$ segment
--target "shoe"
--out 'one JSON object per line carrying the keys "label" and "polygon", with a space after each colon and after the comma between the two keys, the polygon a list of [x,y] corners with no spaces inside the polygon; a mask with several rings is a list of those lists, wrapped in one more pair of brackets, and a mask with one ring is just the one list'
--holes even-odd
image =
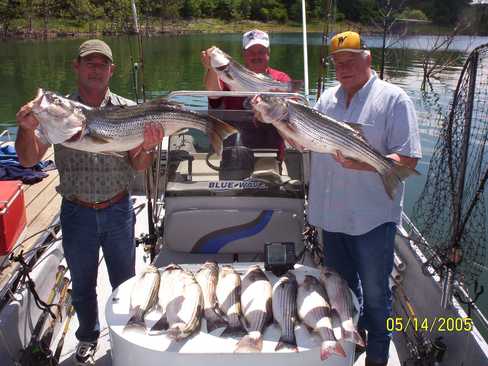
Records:
{"label": "shoe", "polygon": [[80,341],[77,346],[74,356],[75,365],[79,366],[88,365],[95,365],[95,355],[97,348],[97,342],[86,342]]}

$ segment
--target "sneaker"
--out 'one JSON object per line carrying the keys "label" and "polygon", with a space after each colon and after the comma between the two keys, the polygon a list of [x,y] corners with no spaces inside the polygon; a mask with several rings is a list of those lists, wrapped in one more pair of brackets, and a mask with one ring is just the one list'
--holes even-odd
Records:
{"label": "sneaker", "polygon": [[79,366],[88,365],[95,365],[95,355],[97,348],[97,342],[86,342],[80,341],[77,346],[74,356],[75,365]]}

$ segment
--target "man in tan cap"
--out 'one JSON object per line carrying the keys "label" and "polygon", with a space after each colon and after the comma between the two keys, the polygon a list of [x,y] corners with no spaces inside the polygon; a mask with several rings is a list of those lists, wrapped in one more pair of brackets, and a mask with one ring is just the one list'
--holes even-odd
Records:
{"label": "man in tan cap", "polygon": [[[391,334],[386,328],[387,320],[391,315],[391,292],[389,288],[389,276],[392,270],[395,233],[401,219],[404,187],[403,183],[392,199],[386,194],[380,177],[371,166],[345,157],[338,151],[336,155],[312,153],[311,161],[308,216],[310,223],[323,230],[325,264],[339,273],[347,282],[358,298],[361,308],[359,328],[367,331],[366,366],[387,366]],[[371,54],[358,33],[349,31],[338,34],[331,39],[330,52],[339,85],[328,89],[322,94],[315,107],[321,112],[339,121],[352,122],[360,126],[362,134],[369,144],[384,155],[398,163],[414,169],[421,154],[418,126],[413,102],[401,88],[379,79],[375,71],[371,69]]]}
{"label": "man in tan cap", "polygon": [[[86,152],[68,148],[60,144],[54,145],[55,159],[60,178],[60,183],[56,190],[63,196],[60,217],[63,234],[63,249],[70,270],[72,282],[72,300],[79,322],[79,327],[76,333],[79,342],[74,356],[76,365],[93,365],[99,334],[98,309],[96,289],[99,254],[100,247],[103,251],[111,284],[114,289],[135,274],[135,250],[134,229],[135,217],[129,193],[129,188],[137,171],[146,169],[152,161],[154,148],[162,139],[164,134],[161,125],[145,125],[144,143],[120,157]],[[73,66],[77,77],[78,91],[70,95],[69,98],[93,107],[102,107],[125,105],[134,105],[135,103],[110,91],[109,83],[115,69],[112,52],[109,46],[101,40],[93,39],[81,44]],[[32,101],[21,108],[17,114],[18,131],[16,145],[20,163],[25,166],[32,166],[42,159],[49,146],[37,132],[38,122],[31,112]]]}

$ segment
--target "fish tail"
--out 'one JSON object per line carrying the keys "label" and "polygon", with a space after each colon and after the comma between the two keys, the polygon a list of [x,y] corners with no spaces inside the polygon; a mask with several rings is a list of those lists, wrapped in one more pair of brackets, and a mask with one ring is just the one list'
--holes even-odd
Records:
{"label": "fish tail", "polygon": [[343,357],[347,357],[343,347],[342,346],[338,341],[331,341],[330,340],[322,342],[320,352],[320,357],[322,361],[326,360],[327,359],[333,354]]}
{"label": "fish tail", "polygon": [[236,348],[234,352],[237,353],[252,353],[261,352],[263,344],[262,336],[261,335],[257,336],[259,337],[253,336],[249,335],[244,336],[238,343]]}
{"label": "fish tail", "polygon": [[342,334],[342,339],[345,340],[349,341],[356,344],[361,347],[365,347],[365,343],[363,339],[359,333],[355,330],[352,331],[343,329]]}
{"label": "fish tail", "polygon": [[163,315],[151,328],[148,332],[148,335],[158,335],[162,333],[168,329],[169,327],[169,323],[168,323],[166,315]]}
{"label": "fish tail", "polygon": [[215,153],[221,156],[223,148],[223,140],[224,140],[231,135],[237,132],[237,130],[227,123],[220,120],[212,116],[208,116],[211,122],[208,125],[207,130],[207,134],[210,138],[211,143]]}
{"label": "fish tail", "polygon": [[207,325],[207,332],[210,333],[216,329],[221,328],[225,328],[229,325],[228,324],[225,319],[224,319],[214,312],[212,316],[206,317]]}
{"label": "fish tail", "polygon": [[183,329],[184,328],[184,324],[179,324],[181,325],[175,324],[177,325],[174,325],[170,328],[167,331],[166,335],[171,339],[178,341],[186,337],[186,334]]}
{"label": "fish tail", "polygon": [[277,351],[284,348],[285,349],[290,350],[294,352],[298,352],[298,348],[296,343],[296,339],[294,333],[290,335],[286,335],[282,334],[275,348],[275,351]]}
{"label": "fish tail", "polygon": [[124,331],[131,329],[135,330],[136,329],[140,328],[145,329],[145,324],[143,316],[143,312],[141,310],[137,309],[134,314],[133,314],[124,328]]}
{"label": "fish tail", "polygon": [[244,328],[240,325],[235,326],[231,326],[229,325],[223,332],[221,335],[222,336],[226,336],[231,337],[229,336],[244,335],[245,333],[245,332]]}
{"label": "fish tail", "polygon": [[389,197],[392,199],[394,198],[397,188],[400,183],[407,178],[412,175],[420,175],[420,173],[414,169],[411,168],[405,165],[399,164],[397,161],[389,160],[393,162],[393,166],[384,174],[381,177],[386,191]]}

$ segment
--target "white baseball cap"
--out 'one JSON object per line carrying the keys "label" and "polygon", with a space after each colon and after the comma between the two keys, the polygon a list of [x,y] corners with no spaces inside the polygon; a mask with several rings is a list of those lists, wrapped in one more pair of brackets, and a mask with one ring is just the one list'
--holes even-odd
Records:
{"label": "white baseball cap", "polygon": [[268,34],[266,32],[256,29],[254,29],[243,34],[243,38],[242,42],[244,51],[254,45],[258,44],[263,46],[267,48],[269,48],[270,43]]}

